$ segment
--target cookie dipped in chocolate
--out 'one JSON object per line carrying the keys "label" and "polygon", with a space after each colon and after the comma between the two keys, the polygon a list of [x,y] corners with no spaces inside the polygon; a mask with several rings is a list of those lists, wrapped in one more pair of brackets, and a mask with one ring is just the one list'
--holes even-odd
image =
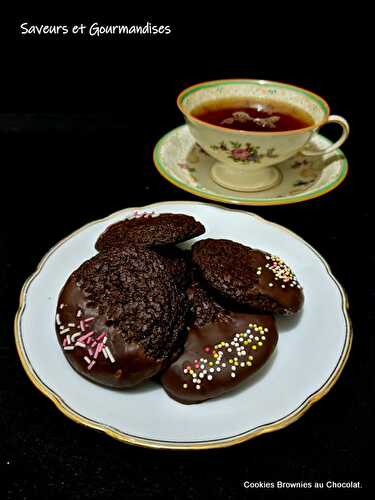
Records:
{"label": "cookie dipped in chocolate", "polygon": [[281,258],[259,250],[251,248],[233,241],[221,239],[204,239],[194,244],[192,250],[192,258],[206,284],[217,293],[234,304],[245,306],[252,310],[271,314],[292,315],[302,308],[304,297],[302,288],[293,272]]}
{"label": "cookie dipped in chocolate", "polygon": [[168,395],[180,403],[187,404],[199,403],[209,399],[217,397],[234,389],[246,380],[266,363],[275,349],[278,338],[275,322],[272,316],[259,314],[231,313],[228,320],[209,323],[202,327],[191,328],[185,342],[183,354],[161,375],[161,382]]}
{"label": "cookie dipped in chocolate", "polygon": [[128,247],[120,250],[100,253],[82,264],[68,279],[59,297],[56,318],[56,331],[59,342],[68,361],[77,372],[96,383],[113,388],[125,388],[134,386],[155,375],[167,365],[172,354],[176,352],[184,342],[186,333],[185,322],[187,308],[184,294],[178,290],[162,258],[150,250],[134,247]]}

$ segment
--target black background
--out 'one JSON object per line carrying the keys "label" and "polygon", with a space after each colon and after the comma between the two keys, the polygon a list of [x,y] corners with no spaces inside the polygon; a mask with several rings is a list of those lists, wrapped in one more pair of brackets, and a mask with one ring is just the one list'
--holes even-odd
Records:
{"label": "black background", "polygon": [[[372,438],[371,414],[373,346],[368,324],[374,319],[373,250],[367,239],[373,225],[371,170],[373,161],[372,143],[364,141],[364,124],[371,86],[368,29],[364,21],[369,13],[340,10],[340,15],[330,15],[324,7],[304,8],[296,19],[284,5],[277,11],[270,5],[245,9],[237,5],[211,5],[211,15],[203,15],[202,5],[181,4],[173,13],[129,15],[27,15],[3,20],[2,35],[0,122],[1,181],[0,268],[0,468],[3,476],[0,492],[12,499],[55,498],[175,498],[247,498],[254,494],[269,496],[267,490],[244,490],[242,481],[362,481],[362,495],[371,485],[364,456]],[[159,176],[152,165],[153,144],[165,133],[183,122],[174,100],[183,87],[206,80],[237,77],[264,78],[285,81],[309,88],[327,99],[334,113],[345,115],[353,130],[343,148],[350,162],[350,175],[338,189],[323,197],[296,205],[273,207],[253,207],[249,209],[300,234],[324,256],[349,295],[355,337],[352,352],[343,374],[331,392],[290,427],[228,449],[193,452],[154,451],[129,446],[69,421],[30,383],[21,366],[15,350],[12,322],[17,308],[20,288],[46,251],[60,239],[87,222],[107,215],[118,209],[165,200],[194,200],[192,196],[173,187]],[[96,21],[103,24],[128,24],[149,22],[172,25],[172,35],[156,37],[20,36],[19,22],[34,24],[90,24]],[[333,127],[323,132],[333,139],[338,133]],[[353,490],[341,492],[341,496],[360,496]],[[293,493],[279,490],[282,499]]]}

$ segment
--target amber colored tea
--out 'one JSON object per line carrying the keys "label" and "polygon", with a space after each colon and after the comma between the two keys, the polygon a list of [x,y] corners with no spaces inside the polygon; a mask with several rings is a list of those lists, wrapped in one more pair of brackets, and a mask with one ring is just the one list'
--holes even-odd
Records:
{"label": "amber colored tea", "polygon": [[209,101],[201,104],[192,110],[191,114],[195,117],[203,121],[214,125],[237,130],[241,130],[255,132],[279,132],[297,130],[313,125],[315,120],[304,110],[296,106],[286,103],[274,100],[243,98],[235,98],[231,97]]}

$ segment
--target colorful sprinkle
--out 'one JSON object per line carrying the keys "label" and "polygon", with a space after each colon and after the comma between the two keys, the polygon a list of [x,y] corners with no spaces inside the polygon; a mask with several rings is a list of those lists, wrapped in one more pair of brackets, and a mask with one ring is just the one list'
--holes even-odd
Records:
{"label": "colorful sprinkle", "polygon": [[59,313],[57,313],[56,316],[56,321],[57,325],[61,325],[61,322]]}

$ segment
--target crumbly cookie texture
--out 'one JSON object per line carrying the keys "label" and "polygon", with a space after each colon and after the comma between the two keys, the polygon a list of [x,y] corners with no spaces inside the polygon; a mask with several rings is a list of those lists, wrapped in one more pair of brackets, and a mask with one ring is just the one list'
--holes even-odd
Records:
{"label": "crumbly cookie texture", "polygon": [[154,213],[143,213],[118,222],[109,226],[99,237],[95,246],[98,251],[116,247],[128,244],[150,247],[165,245],[170,245],[191,239],[204,233],[205,229],[203,225],[192,217],[184,214],[163,213],[158,215]]}

